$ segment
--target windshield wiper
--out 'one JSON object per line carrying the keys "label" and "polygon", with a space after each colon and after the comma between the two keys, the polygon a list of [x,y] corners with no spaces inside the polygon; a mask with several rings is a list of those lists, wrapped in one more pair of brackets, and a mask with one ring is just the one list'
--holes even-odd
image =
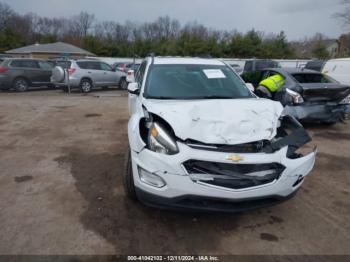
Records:
{"label": "windshield wiper", "polygon": [[172,100],[183,99],[181,98],[172,97],[160,96],[147,96],[146,98],[150,99],[154,99],[167,100]]}

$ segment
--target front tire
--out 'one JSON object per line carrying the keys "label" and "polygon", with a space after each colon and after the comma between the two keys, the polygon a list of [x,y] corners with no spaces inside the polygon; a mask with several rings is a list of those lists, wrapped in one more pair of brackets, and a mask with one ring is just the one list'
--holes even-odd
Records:
{"label": "front tire", "polygon": [[92,82],[88,79],[83,79],[82,81],[81,79],[80,88],[82,93],[87,93],[91,92],[91,91],[93,87]]}
{"label": "front tire", "polygon": [[22,78],[18,78],[14,80],[13,84],[13,88],[18,92],[23,92],[27,91],[29,87],[29,83],[26,79]]}
{"label": "front tire", "polygon": [[123,184],[125,193],[128,198],[133,200],[137,200],[137,199],[134,182],[132,168],[131,156],[131,152],[129,148],[128,150],[125,159],[125,164],[123,176]]}

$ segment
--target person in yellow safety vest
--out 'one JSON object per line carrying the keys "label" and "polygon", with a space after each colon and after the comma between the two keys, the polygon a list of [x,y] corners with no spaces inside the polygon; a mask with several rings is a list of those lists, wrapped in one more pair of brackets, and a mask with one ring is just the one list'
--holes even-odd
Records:
{"label": "person in yellow safety vest", "polygon": [[284,85],[285,81],[284,77],[277,73],[263,80],[259,83],[259,87],[257,89],[257,95],[260,96],[270,98],[272,98],[275,93],[280,90],[280,88]]}

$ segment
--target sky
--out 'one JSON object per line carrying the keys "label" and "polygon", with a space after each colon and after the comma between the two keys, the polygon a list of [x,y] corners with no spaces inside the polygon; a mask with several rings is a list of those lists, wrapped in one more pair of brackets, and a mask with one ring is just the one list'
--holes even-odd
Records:
{"label": "sky", "polygon": [[342,10],[342,6],[339,4],[340,0],[121,0],[7,0],[0,0],[10,5],[13,9],[22,14],[29,12],[33,12],[42,16],[53,17],[69,17],[84,11],[94,14],[97,19],[101,21],[110,20],[123,23],[127,20],[134,22],[150,22],[161,16],[168,15],[179,20],[182,24],[195,21],[211,28],[226,30],[235,30],[245,32],[253,28],[268,33],[277,33],[284,30],[289,40],[300,40],[307,36],[311,36],[318,32],[322,33],[331,38],[336,38],[345,31],[340,22],[332,18],[333,14]]}

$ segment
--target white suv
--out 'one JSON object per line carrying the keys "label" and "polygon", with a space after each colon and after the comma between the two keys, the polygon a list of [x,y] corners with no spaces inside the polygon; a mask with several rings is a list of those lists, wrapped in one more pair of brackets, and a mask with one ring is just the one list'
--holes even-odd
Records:
{"label": "white suv", "polygon": [[294,195],[300,187],[305,177],[313,169],[316,153],[316,149],[304,156],[298,152],[311,139],[302,126],[293,118],[282,114],[283,108],[279,102],[257,98],[232,68],[221,61],[197,58],[171,58],[151,57],[144,61],[135,75],[135,82],[128,85],[130,116],[128,131],[130,150],[127,157],[124,184],[127,195],[148,205],[169,208],[236,212],[244,210],[273,205]]}

